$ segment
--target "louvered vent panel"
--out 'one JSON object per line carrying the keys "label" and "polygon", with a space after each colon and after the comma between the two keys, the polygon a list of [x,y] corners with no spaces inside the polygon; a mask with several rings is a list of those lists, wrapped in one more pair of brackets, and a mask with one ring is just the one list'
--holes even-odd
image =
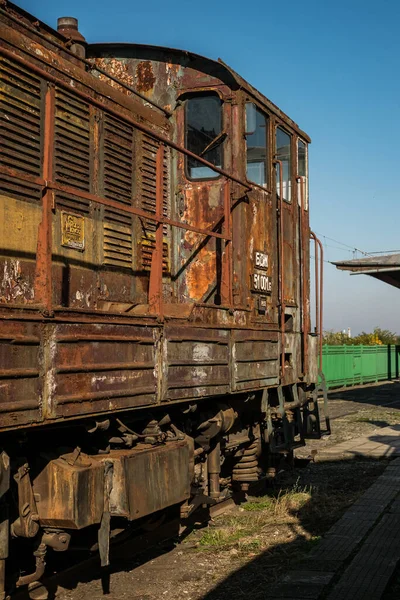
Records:
{"label": "louvered vent panel", "polygon": [[131,227],[121,226],[114,223],[104,223],[104,264],[109,265],[130,268],[132,267],[132,232]]}
{"label": "louvered vent panel", "polygon": [[[104,196],[128,206],[132,206],[133,200],[133,126],[107,114],[104,117],[104,141],[103,150]],[[106,208],[104,212],[104,235],[103,240],[104,246],[104,264],[128,268],[132,268],[132,216],[125,212]]]}
{"label": "louvered vent panel", "polygon": [[57,89],[56,94],[55,127],[55,161],[54,168],[56,181],[83,191],[90,192],[90,128],[89,105],[65,91]]}
{"label": "louvered vent panel", "polygon": [[67,194],[60,192],[56,192],[56,203],[59,208],[70,210],[77,213],[82,214],[89,215],[90,211],[90,202],[77,196]]}
{"label": "louvered vent panel", "polygon": [[104,126],[104,192],[106,197],[123,203],[128,205],[132,205],[132,185],[133,171],[132,167],[133,159],[133,130],[132,126],[108,115],[105,115]]}
{"label": "louvered vent panel", "polygon": [[[41,177],[41,84],[40,79],[12,61],[0,58],[0,164],[5,167],[9,167],[26,175],[37,177]],[[21,199],[40,199],[41,195],[39,187],[33,184],[17,182],[9,177],[0,175],[0,193],[9,195]]]}
{"label": "louvered vent panel", "polygon": [[[156,156],[159,145],[158,141],[146,135],[142,135],[142,156],[141,179],[141,208],[155,215],[156,197]],[[142,224],[143,228],[140,253],[141,257],[141,265],[143,269],[149,269],[151,265],[151,259],[155,244],[155,238],[154,233],[156,229],[156,225],[154,221],[144,219]],[[167,217],[170,213],[169,183],[169,149],[165,147],[164,152],[163,187],[163,215]],[[163,270],[168,271],[169,242],[168,238],[169,234],[168,227],[164,225],[163,232],[164,241],[163,246]]]}
{"label": "louvered vent panel", "polygon": [[[149,270],[151,266],[152,254],[155,247],[155,238],[154,234],[150,234],[147,238],[142,238],[140,253],[141,259],[141,264],[143,269]],[[168,273],[169,269],[169,246],[168,242],[164,241],[163,244],[163,271]]]}

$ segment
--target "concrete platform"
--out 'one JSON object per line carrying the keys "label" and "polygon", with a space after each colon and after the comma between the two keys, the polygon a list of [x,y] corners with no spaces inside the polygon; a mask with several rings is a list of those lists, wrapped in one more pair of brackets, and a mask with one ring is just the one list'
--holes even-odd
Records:
{"label": "concrete platform", "polygon": [[[278,599],[297,600],[380,600],[400,559],[400,458],[395,458],[388,466],[383,473],[374,483],[329,531],[304,560],[279,583],[271,587],[266,594],[266,600]],[[346,453],[356,456],[383,456],[393,456],[400,453],[400,428],[387,428],[380,430],[381,439],[364,441],[363,438],[340,444],[340,456]]]}
{"label": "concrete platform", "polygon": [[400,457],[400,425],[396,425],[377,429],[372,435],[361,437],[343,442],[322,450],[316,455],[316,461],[339,460],[358,458],[372,458],[377,459]]}

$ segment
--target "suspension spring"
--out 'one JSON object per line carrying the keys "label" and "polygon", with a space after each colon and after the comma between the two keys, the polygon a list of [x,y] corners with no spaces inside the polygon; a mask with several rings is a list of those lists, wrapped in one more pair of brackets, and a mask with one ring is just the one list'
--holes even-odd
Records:
{"label": "suspension spring", "polygon": [[244,450],[240,449],[234,454],[238,461],[233,468],[232,477],[234,481],[243,482],[258,481],[258,458],[260,440],[256,437]]}

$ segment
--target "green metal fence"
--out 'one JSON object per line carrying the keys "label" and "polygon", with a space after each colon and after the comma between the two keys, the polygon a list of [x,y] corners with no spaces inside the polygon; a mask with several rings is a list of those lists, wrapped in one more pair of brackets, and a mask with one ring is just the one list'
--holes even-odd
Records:
{"label": "green metal fence", "polygon": [[349,386],[392,379],[399,377],[399,355],[400,347],[393,345],[385,345],[365,346],[361,345],[353,346],[344,346],[323,345],[323,371],[326,379],[327,387],[331,389],[336,387]]}

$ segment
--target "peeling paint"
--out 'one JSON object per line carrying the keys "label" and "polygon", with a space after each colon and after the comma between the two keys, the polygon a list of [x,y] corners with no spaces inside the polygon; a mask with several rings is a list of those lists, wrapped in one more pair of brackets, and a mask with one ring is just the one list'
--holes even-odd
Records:
{"label": "peeling paint", "polygon": [[151,92],[155,84],[156,80],[154,75],[151,61],[143,61],[138,64],[136,68],[136,88],[139,92],[146,93],[144,94]]}
{"label": "peeling paint", "polygon": [[34,293],[33,286],[29,279],[24,276],[22,270],[20,261],[16,259],[12,259],[4,262],[3,273],[3,277],[0,286],[0,301],[5,302],[13,302],[18,300],[23,303],[26,303],[34,299]]}

